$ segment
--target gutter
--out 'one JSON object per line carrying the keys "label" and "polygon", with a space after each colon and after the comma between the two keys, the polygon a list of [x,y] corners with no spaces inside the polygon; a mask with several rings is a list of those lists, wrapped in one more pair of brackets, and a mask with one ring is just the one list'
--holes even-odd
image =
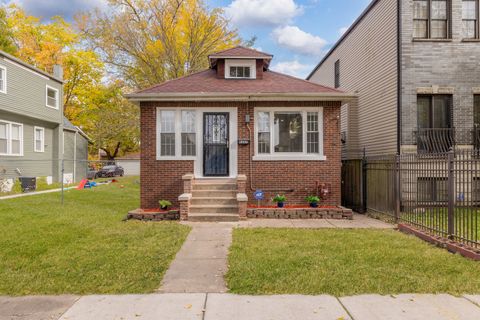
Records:
{"label": "gutter", "polygon": [[348,101],[357,98],[356,94],[338,93],[333,92],[331,93],[244,93],[240,94],[234,93],[191,93],[141,94],[128,94],[124,96],[132,102],[186,102],[184,101],[200,102],[204,101],[209,102],[223,101],[236,102],[269,101]]}
{"label": "gutter", "polygon": [[402,61],[402,36],[401,32],[402,28],[401,14],[402,10],[402,0],[397,0],[397,60],[397,120],[397,154],[401,154],[401,146],[402,124],[401,110],[402,106],[402,67],[401,69]]}

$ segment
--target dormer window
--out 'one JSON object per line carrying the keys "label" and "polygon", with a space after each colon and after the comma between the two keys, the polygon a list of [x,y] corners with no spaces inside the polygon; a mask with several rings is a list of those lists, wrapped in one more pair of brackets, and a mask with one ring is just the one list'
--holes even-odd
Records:
{"label": "dormer window", "polygon": [[232,59],[226,59],[225,64],[225,78],[230,79],[256,79],[256,60]]}
{"label": "dormer window", "polygon": [[230,69],[230,78],[250,78],[250,67],[248,66],[231,66]]}

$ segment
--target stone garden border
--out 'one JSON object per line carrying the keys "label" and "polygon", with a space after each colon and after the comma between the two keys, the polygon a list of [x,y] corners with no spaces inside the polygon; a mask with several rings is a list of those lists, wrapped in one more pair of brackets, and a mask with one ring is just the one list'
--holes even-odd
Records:
{"label": "stone garden border", "polygon": [[247,218],[272,219],[342,219],[353,220],[353,213],[351,209],[345,208],[340,206],[336,208],[260,208],[247,208]]}
{"label": "stone garden border", "polygon": [[166,211],[162,211],[160,210],[155,212],[149,211],[145,211],[141,209],[137,209],[129,212],[126,217],[126,220],[135,219],[133,220],[150,221],[171,221],[180,220],[180,209],[174,209]]}

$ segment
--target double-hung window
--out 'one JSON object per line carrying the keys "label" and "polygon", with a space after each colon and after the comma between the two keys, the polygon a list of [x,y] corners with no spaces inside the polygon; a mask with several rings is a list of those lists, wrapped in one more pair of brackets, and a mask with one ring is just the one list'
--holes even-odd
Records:
{"label": "double-hung window", "polygon": [[464,39],[479,39],[479,35],[480,31],[479,27],[479,23],[480,7],[479,0],[462,0],[462,14],[463,36]]}
{"label": "double-hung window", "polygon": [[294,109],[296,108],[276,108],[269,110],[257,110],[255,115],[256,119],[256,124],[255,128],[256,136],[255,155],[254,160],[301,160],[305,159],[318,160],[323,160],[323,112],[322,108]]}
{"label": "double-hung window", "polygon": [[7,72],[6,67],[0,65],[0,93],[2,93],[6,94],[7,92]]}
{"label": "double-hung window", "polygon": [[59,108],[59,90],[49,86],[46,86],[46,106],[57,109]]}
{"label": "double-hung window", "polygon": [[417,39],[448,39],[450,36],[450,0],[414,0],[413,16],[414,20],[413,37]]}
{"label": "double-hung window", "polygon": [[40,127],[35,127],[34,130],[34,152],[44,152],[45,138],[45,129]]}
{"label": "double-hung window", "polygon": [[178,109],[168,110],[158,109],[157,116],[157,133],[158,146],[157,159],[167,159],[171,158],[180,159],[190,159],[196,156],[197,152],[197,138],[196,129],[197,115],[195,110],[184,110]]}
{"label": "double-hung window", "polygon": [[21,124],[0,120],[0,155],[19,156],[23,156],[23,125]]}

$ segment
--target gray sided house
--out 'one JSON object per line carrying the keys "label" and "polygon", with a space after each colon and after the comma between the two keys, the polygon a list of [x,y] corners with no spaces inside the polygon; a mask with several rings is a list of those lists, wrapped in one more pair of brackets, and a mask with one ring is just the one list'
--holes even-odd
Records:
{"label": "gray sided house", "polygon": [[447,151],[452,147],[458,149],[474,149],[480,146],[479,128],[480,124],[480,4],[478,0],[374,0],[312,72],[307,79],[320,84],[337,87],[344,91],[355,92],[358,96],[358,103],[342,107],[342,132],[344,139],[344,159],[358,157],[364,149],[368,156],[399,153],[434,153]]}
{"label": "gray sided house", "polygon": [[[87,154],[85,150],[88,140],[83,132],[69,123],[65,123],[62,100],[63,92],[62,71],[60,67],[56,67],[54,76],[27,64],[8,54],[0,51],[0,178],[3,186],[8,185],[18,177],[43,177],[49,182],[56,182],[61,181],[61,163],[64,158],[83,160],[82,165],[86,167]],[[65,165],[65,176],[72,178],[68,180],[77,180],[82,178],[87,169],[73,168],[73,160],[71,166]]]}

